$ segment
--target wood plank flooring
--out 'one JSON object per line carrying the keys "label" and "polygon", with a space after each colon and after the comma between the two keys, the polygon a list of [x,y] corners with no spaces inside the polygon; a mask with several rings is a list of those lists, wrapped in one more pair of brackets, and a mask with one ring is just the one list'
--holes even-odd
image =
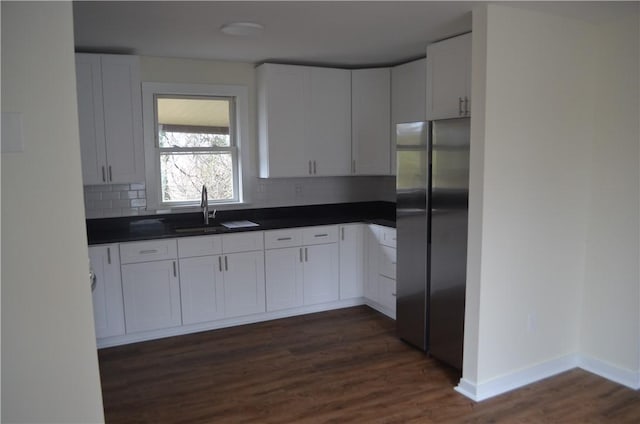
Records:
{"label": "wood plank flooring", "polygon": [[99,350],[99,355],[106,423],[511,423],[640,423],[640,393],[579,370],[574,370],[481,403],[475,403],[452,390],[459,378],[457,372],[428,357],[397,339],[394,334],[395,322],[367,307],[363,306]]}

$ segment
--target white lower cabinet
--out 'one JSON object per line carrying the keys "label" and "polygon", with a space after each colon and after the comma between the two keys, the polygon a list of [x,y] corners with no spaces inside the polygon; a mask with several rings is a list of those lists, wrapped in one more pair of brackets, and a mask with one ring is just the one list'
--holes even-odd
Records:
{"label": "white lower cabinet", "polygon": [[177,260],[158,261],[126,264],[122,266],[122,279],[126,328],[127,333],[155,330],[177,326],[181,325],[180,282],[177,275]]}
{"label": "white lower cabinet", "polygon": [[264,271],[265,267],[264,254],[262,250],[253,252],[237,253],[225,255],[222,259],[223,266],[224,300],[225,317],[232,317],[265,312],[265,276]]}
{"label": "white lower cabinet", "polygon": [[92,295],[95,330],[97,338],[116,336],[125,334],[125,328],[123,298],[118,244],[89,247],[90,266],[95,276],[95,283]]}
{"label": "white lower cabinet", "polygon": [[303,228],[269,231],[265,232],[265,244],[267,248],[265,255],[267,302],[267,310],[272,311],[308,305],[337,301],[340,296],[338,230],[337,226],[319,226]]}
{"label": "white lower cabinet", "polygon": [[339,242],[340,258],[339,270],[340,290],[340,299],[358,298],[364,296],[364,236],[365,224],[348,224],[339,226],[340,238]]}
{"label": "white lower cabinet", "polygon": [[366,278],[364,290],[365,297],[369,302],[371,306],[391,317],[395,319],[396,305],[396,230],[392,228],[384,227],[377,225],[370,225],[366,237]]}
{"label": "white lower cabinet", "polygon": [[221,256],[206,256],[202,257],[182,258],[179,261],[180,275],[180,288],[183,324],[191,324],[215,320],[225,317],[224,288],[221,267]]}

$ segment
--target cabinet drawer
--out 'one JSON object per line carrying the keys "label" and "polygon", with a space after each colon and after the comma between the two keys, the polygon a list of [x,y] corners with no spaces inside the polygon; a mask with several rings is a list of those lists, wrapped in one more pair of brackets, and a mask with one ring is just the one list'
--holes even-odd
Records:
{"label": "cabinet drawer", "polygon": [[299,229],[284,229],[282,230],[278,230],[266,231],[264,234],[265,249],[283,248],[288,247],[293,247],[302,245],[302,231]]}
{"label": "cabinet drawer", "polygon": [[396,246],[396,228],[381,227],[380,236],[380,243],[383,245],[395,248]]}
{"label": "cabinet drawer", "polygon": [[382,275],[395,280],[396,278],[396,249],[386,246],[381,246],[379,268],[379,273]]}
{"label": "cabinet drawer", "polygon": [[305,228],[301,231],[303,231],[303,245],[311,245],[338,242],[338,227],[334,225],[330,226],[318,226]]}
{"label": "cabinet drawer", "polygon": [[212,255],[217,255],[222,253],[222,237],[217,235],[213,236],[205,236],[182,238],[178,239],[178,252],[180,258]]}
{"label": "cabinet drawer", "polygon": [[244,252],[260,250],[264,249],[263,231],[251,231],[251,232],[232,234],[226,234],[222,236],[222,247],[223,253],[229,253]]}
{"label": "cabinet drawer", "polygon": [[157,240],[140,242],[124,243],[120,244],[120,255],[122,264],[153,261],[171,259],[177,258],[177,244],[175,239],[171,239],[167,240]]}

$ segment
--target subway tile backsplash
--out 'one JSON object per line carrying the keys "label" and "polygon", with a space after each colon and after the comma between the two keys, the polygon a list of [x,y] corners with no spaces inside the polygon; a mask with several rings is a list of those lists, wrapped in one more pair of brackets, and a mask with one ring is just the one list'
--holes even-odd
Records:
{"label": "subway tile backsplash", "polygon": [[144,183],[135,183],[131,184],[120,184],[106,185],[84,186],[85,210],[87,218],[96,218],[125,216],[145,214],[146,200],[146,192]]}

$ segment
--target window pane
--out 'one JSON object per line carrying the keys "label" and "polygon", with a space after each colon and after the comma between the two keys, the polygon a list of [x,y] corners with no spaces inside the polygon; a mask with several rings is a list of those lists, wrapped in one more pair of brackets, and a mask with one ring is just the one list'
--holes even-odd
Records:
{"label": "window pane", "polygon": [[230,110],[232,106],[231,99],[219,98],[204,98],[156,97],[158,138],[160,147],[212,147],[217,146],[226,147],[231,145],[229,126],[230,126]]}
{"label": "window pane", "polygon": [[200,201],[202,185],[206,185],[208,190],[208,196],[210,200],[229,200],[234,199],[233,184],[233,164],[231,152],[220,152],[210,153],[160,153],[162,202],[175,202]]}

